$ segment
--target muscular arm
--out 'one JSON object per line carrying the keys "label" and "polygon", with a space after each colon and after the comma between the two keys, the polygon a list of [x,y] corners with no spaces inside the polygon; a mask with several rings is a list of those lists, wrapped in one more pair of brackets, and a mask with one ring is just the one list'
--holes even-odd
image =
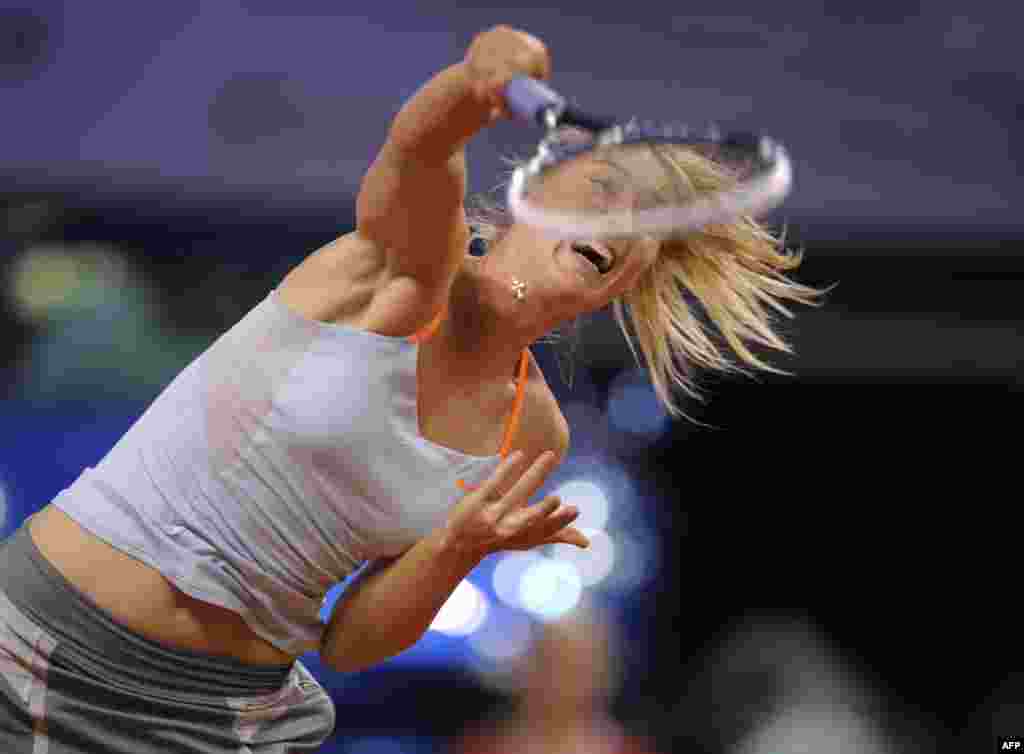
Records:
{"label": "muscular arm", "polygon": [[337,321],[343,314],[353,322],[361,316],[383,335],[407,335],[420,329],[444,307],[452,281],[467,255],[470,233],[464,208],[467,183],[464,147],[471,137],[503,114],[505,85],[514,77],[524,75],[546,78],[549,70],[548,52],[539,39],[507,27],[497,26],[476,36],[463,61],[447,67],[428,81],[405,103],[390,125],[382,147],[363,178],[356,202],[357,228],[311,256],[290,272],[280,288],[288,304],[310,318]]}
{"label": "muscular arm", "polygon": [[427,82],[402,108],[391,125],[385,144],[365,176],[357,200],[357,232],[363,237],[375,243],[385,255],[389,278],[410,278],[431,292],[445,292],[467,250],[469,233],[463,205],[467,182],[464,147],[467,141],[490,122],[490,106],[474,94],[465,63],[458,63],[446,69]]}
{"label": "muscular arm", "polygon": [[509,27],[499,26],[477,35],[463,60],[438,73],[406,102],[392,123],[383,147],[365,176],[357,200],[357,234],[377,245],[385,258],[389,278],[410,280],[436,304],[446,297],[451,282],[465,256],[470,235],[463,207],[467,180],[464,148],[469,139],[502,114],[504,87],[513,77],[523,75],[548,78],[550,66],[547,50],[539,40]]}
{"label": "muscular arm", "polygon": [[[491,121],[491,105],[474,91],[465,62],[452,65],[432,78],[403,106],[391,125],[386,141],[363,180],[357,200],[357,234],[383,252],[389,279],[408,278],[423,298],[439,304],[467,250],[469,235],[463,204],[467,181],[464,148],[467,141]],[[398,558],[375,563],[349,589],[336,606],[319,653],[327,666],[342,672],[358,671],[408,649],[423,635],[449,596],[481,559],[445,549],[437,532],[421,540]]]}
{"label": "muscular arm", "polygon": [[461,581],[479,564],[481,557],[445,547],[438,532],[421,540],[398,558],[376,563],[338,602],[328,626],[320,652],[321,661],[338,672],[353,672],[364,669],[410,648],[422,637],[445,602]]}

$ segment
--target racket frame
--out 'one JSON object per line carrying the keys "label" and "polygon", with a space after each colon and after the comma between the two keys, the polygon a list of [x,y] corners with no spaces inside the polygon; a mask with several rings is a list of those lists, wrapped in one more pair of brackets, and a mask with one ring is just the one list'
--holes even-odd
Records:
{"label": "racket frame", "polygon": [[[781,144],[769,137],[748,132],[723,132],[713,125],[701,134],[681,124],[640,122],[634,119],[624,123],[591,114],[574,107],[550,90],[530,80],[529,94],[549,97],[546,106],[528,110],[530,119],[543,125],[548,133],[539,143],[536,155],[514,171],[507,189],[507,207],[517,219],[561,239],[625,238],[639,236],[670,238],[688,235],[709,224],[731,222],[739,217],[760,215],[778,206],[788,193],[792,184],[792,166],[787,152]],[[630,144],[657,144],[685,146],[712,146],[739,151],[753,161],[754,169],[751,175],[729,190],[702,197],[685,207],[675,206],[595,217],[540,209],[527,202],[526,194],[532,180],[551,168],[595,149]],[[571,144],[559,142],[559,128],[570,126],[590,132],[593,138],[585,143]]]}

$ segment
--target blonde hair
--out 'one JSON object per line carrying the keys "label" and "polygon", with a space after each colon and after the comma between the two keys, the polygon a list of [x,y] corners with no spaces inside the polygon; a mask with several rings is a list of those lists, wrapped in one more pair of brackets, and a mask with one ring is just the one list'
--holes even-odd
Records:
{"label": "blonde hair", "polygon": [[[791,347],[775,329],[776,315],[794,317],[786,302],[816,305],[825,291],[794,282],[785,275],[802,263],[802,252],[786,251],[784,235],[776,236],[752,218],[745,216],[731,223],[709,225],[685,237],[661,241],[657,260],[642,276],[634,287],[612,303],[614,316],[638,364],[641,360],[630,331],[630,323],[658,399],[672,417],[686,416],[674,389],[700,400],[691,364],[717,372],[750,374],[747,366],[778,374],[789,374],[765,362],[750,350],[753,345],[791,353]],[[679,193],[699,196],[726,188],[735,178],[721,166],[691,150],[672,145],[651,145],[652,152],[668,168],[673,180],[670,188]],[[470,217],[474,237],[491,243],[500,238],[513,222],[506,212],[484,198],[478,198]],[[715,329],[739,360],[738,364],[713,337]],[[709,322],[702,321],[701,309]]]}

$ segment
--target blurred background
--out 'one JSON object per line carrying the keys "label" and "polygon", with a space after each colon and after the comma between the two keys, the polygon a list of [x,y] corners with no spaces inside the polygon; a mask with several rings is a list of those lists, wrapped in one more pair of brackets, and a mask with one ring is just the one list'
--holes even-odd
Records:
{"label": "blurred background", "polygon": [[[336,700],[339,725],[325,752],[409,754],[477,746],[465,733],[516,715],[517,669],[548,626],[591,604],[614,633],[619,676],[607,701],[613,728],[644,739],[630,750],[756,754],[994,751],[994,736],[1024,733],[1024,679],[1020,648],[1019,422],[1024,393],[1022,356],[1024,64],[1019,51],[1020,6],[998,0],[888,0],[884,3],[757,2],[493,3],[291,0],[33,2],[0,2],[0,527],[6,535],[102,456],[176,373],[263,298],[302,257],[354,226],[354,194],[397,109],[433,73],[461,58],[474,33],[500,22],[541,36],[554,54],[554,85],[580,103],[629,115],[757,127],[787,143],[795,160],[795,191],[769,221],[807,254],[798,280],[836,287],[825,304],[783,325],[797,353],[772,359],[792,376],[700,380],[707,400],[687,405],[696,422],[667,420],[608,316],[594,316],[583,327],[580,365],[570,390],[545,345],[537,354],[573,428],[573,452],[548,484],[580,507],[595,546],[583,555],[557,551],[490,558],[459,588],[421,644],[377,669],[345,677],[303,658]],[[490,192],[504,176],[501,157],[528,152],[539,134],[527,126],[502,122],[469,145],[472,192]]]}

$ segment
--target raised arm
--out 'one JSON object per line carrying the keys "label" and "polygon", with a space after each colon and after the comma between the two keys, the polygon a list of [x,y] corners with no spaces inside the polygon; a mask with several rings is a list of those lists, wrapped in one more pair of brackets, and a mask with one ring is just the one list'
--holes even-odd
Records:
{"label": "raised arm", "polygon": [[578,511],[550,497],[531,506],[528,502],[560,460],[552,453],[545,453],[529,464],[516,453],[504,460],[491,478],[477,490],[468,494],[453,508],[445,526],[433,532],[396,559],[382,562],[364,572],[358,582],[350,587],[335,608],[320,651],[322,662],[341,673],[361,670],[405,650],[420,639],[455,588],[486,555],[501,550],[523,550],[551,543],[564,543],[587,547],[587,539],[570,525]]}
{"label": "raised arm", "polygon": [[472,136],[504,114],[503,87],[511,78],[522,75],[545,78],[549,75],[549,56],[543,44],[534,37],[502,25],[477,35],[463,60],[434,76],[403,106],[390,127],[385,144],[365,176],[357,200],[357,235],[375,244],[385,256],[388,279],[408,278],[429,296],[444,296],[467,250],[469,232],[464,211],[466,184],[465,145]]}

